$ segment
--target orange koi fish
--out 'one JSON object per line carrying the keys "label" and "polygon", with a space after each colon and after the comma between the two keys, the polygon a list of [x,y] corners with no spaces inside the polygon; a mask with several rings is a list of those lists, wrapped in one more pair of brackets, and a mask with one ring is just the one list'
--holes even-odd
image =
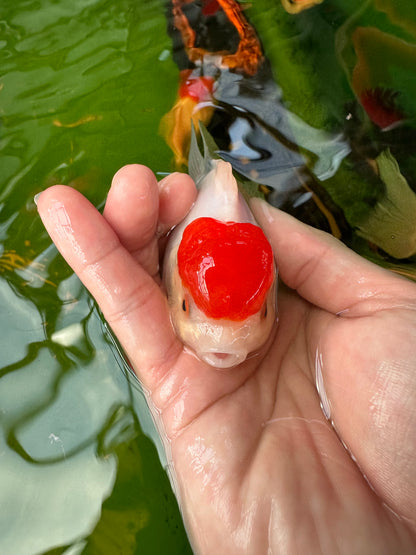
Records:
{"label": "orange koi fish", "polygon": [[221,8],[238,33],[239,39],[239,43],[235,53],[231,53],[222,51],[216,52],[209,52],[203,48],[196,47],[196,34],[185,15],[182,9],[184,5],[194,2],[191,0],[172,0],[172,9],[173,23],[176,29],[180,32],[184,48],[190,62],[201,62],[206,55],[215,56],[220,59],[223,66],[249,75],[254,75],[257,71],[259,64],[263,58],[260,42],[253,28],[247,21],[242,12],[242,8],[236,0],[205,0],[203,3],[202,13],[205,15],[213,15]]}
{"label": "orange koi fish", "polygon": [[236,36],[238,41],[235,53],[224,50],[212,52],[198,45],[198,33],[187,19],[185,6],[194,4],[193,0],[171,0],[171,22],[173,31],[179,39],[182,46],[180,58],[180,82],[177,98],[173,107],[161,120],[160,132],[174,153],[175,164],[178,168],[187,164],[191,133],[191,121],[198,132],[198,122],[202,121],[207,126],[215,110],[214,89],[215,85],[222,72],[230,70],[237,73],[251,76],[256,74],[259,66],[264,59],[260,43],[253,28],[246,19],[238,2],[234,0],[203,0],[200,12],[201,28],[220,11],[224,12],[228,21],[236,31]]}
{"label": "orange koi fish", "polygon": [[160,131],[174,154],[176,168],[186,165],[188,155],[191,133],[191,125],[193,124],[196,130],[199,131],[199,120],[207,125],[211,119],[214,109],[212,94],[215,81],[213,77],[200,75],[200,70],[185,69],[180,72],[180,82],[177,99],[173,107],[162,119],[160,125]]}

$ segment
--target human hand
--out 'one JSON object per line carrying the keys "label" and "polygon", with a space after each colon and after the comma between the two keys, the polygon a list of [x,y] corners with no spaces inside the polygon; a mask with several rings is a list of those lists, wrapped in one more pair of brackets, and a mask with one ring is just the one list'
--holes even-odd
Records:
{"label": "human hand", "polygon": [[[58,185],[43,192],[38,199],[38,210],[55,244],[99,304],[149,396],[150,405],[166,437],[174,483],[194,552],[209,555],[316,554],[371,554],[415,553],[416,541],[416,285],[365,261],[328,235],[305,225],[257,200],[251,206],[272,244],[283,283],[278,293],[279,325],[267,351],[226,372],[208,366],[186,351],[173,333],[159,274],[159,254],[164,234],[184,217],[197,193],[190,177],[173,173],[158,185],[152,172],[142,166],[126,166],[115,175],[103,216],[78,192]],[[321,401],[329,420],[322,414]]]}

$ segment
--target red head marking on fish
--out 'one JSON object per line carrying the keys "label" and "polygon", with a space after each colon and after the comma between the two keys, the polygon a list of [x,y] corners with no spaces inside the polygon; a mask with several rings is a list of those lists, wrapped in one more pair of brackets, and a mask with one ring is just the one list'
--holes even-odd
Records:
{"label": "red head marking on fish", "polygon": [[190,98],[196,102],[206,102],[212,99],[212,94],[215,81],[213,77],[196,75],[194,74],[193,70],[186,69],[188,70],[181,70],[180,77],[179,98]]}
{"label": "red head marking on fish", "polygon": [[396,105],[396,100],[398,93],[388,89],[384,89],[380,87],[376,87],[376,88],[364,90],[360,95],[360,99],[361,103],[371,120],[382,129],[386,129],[403,120],[405,116]]}
{"label": "red head marking on fish", "polygon": [[178,252],[178,270],[183,283],[190,293],[197,307],[211,318],[241,321],[261,310],[274,279],[274,265],[272,249],[260,227],[250,223],[222,222],[206,216],[193,221],[185,228]]}

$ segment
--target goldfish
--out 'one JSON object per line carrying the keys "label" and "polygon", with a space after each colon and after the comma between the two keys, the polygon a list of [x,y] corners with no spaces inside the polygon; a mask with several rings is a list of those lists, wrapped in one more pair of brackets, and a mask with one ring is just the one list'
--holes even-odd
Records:
{"label": "goldfish", "polygon": [[408,79],[401,81],[400,76],[416,65],[416,50],[413,44],[377,28],[369,26],[359,26],[352,32],[352,42],[357,58],[355,66],[352,71],[351,84],[352,88],[371,121],[381,129],[387,131],[406,121],[410,114],[406,113],[413,104],[408,100],[414,96],[414,87],[411,91]]}
{"label": "goldfish", "polygon": [[401,122],[405,119],[405,115],[396,105],[396,99],[400,94],[389,89],[385,89],[378,87],[372,89],[365,89],[359,96],[360,102],[370,119],[374,123],[383,130],[387,130],[391,129],[397,124]]}
{"label": "goldfish", "polygon": [[200,69],[193,70],[188,69],[180,71],[180,83],[177,100],[173,107],[168,113],[164,115],[160,123],[160,133],[166,138],[166,142],[174,153],[175,161],[175,165],[179,168],[186,165],[190,142],[191,132],[191,121],[198,131],[199,121],[201,121],[207,125],[210,121],[214,112],[214,106],[212,94],[215,82],[213,77],[207,76],[200,76]]}
{"label": "goldfish", "polygon": [[[207,154],[207,144],[204,139],[205,157],[200,154],[193,132],[189,162],[189,172],[196,182],[199,191],[195,202],[185,219],[171,232],[166,249],[162,274],[174,330],[183,344],[201,360],[216,368],[230,368],[242,363],[248,358],[259,352],[271,334],[277,321],[276,284],[277,271],[271,246],[264,233],[256,221],[238,186],[230,163]],[[206,137],[206,131],[201,125],[201,133]]]}

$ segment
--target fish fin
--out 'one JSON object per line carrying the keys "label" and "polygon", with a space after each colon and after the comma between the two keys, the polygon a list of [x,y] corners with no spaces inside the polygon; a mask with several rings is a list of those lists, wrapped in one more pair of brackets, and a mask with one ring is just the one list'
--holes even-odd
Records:
{"label": "fish fin", "polygon": [[[212,160],[218,160],[222,159],[219,153],[219,148],[211,135],[203,123],[199,120],[198,125],[202,141],[203,153],[202,155],[198,143],[195,127],[192,121],[192,126],[190,148],[188,163],[188,170],[190,175],[194,180],[197,186],[200,180],[211,168],[211,164]],[[264,199],[264,195],[259,189],[259,185],[254,181],[247,178],[240,174],[237,175],[233,172],[237,182],[239,189],[247,199],[257,196]]]}
{"label": "fish fin", "polygon": [[218,147],[203,123],[200,120],[197,127],[201,135],[203,154],[201,152],[197,138],[197,132],[194,123],[191,122],[192,129],[191,134],[190,148],[188,162],[188,168],[189,174],[193,179],[197,186],[202,177],[206,175],[211,168],[211,163],[213,159],[220,159],[218,153]]}
{"label": "fish fin", "polygon": [[199,127],[202,139],[203,147],[204,158],[206,165],[210,164],[211,160],[216,159],[221,159],[218,153],[219,149],[213,138],[203,123],[200,120]]}
{"label": "fish fin", "polygon": [[[211,135],[208,131],[203,123],[199,121],[199,125],[202,139],[204,152],[204,158],[206,166],[208,168],[212,160],[218,160],[223,159],[221,152],[218,146]],[[259,184],[237,172],[233,169],[233,174],[237,182],[239,189],[247,199],[257,196],[257,197],[264,198],[264,194],[259,189]]]}
{"label": "fish fin", "polygon": [[201,153],[197,140],[195,128],[193,121],[191,121],[191,137],[189,154],[188,161],[188,170],[189,174],[195,182],[197,184],[205,172],[205,162],[204,158]]}

